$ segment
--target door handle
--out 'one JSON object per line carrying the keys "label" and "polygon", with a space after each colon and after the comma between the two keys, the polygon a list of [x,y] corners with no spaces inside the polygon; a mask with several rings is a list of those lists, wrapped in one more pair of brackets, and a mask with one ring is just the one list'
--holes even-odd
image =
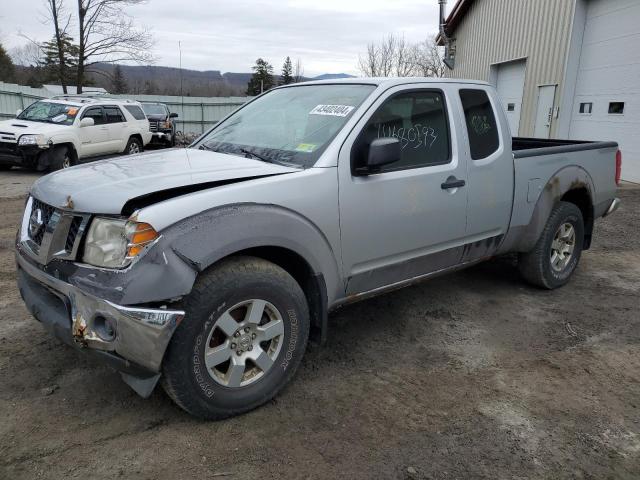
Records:
{"label": "door handle", "polygon": [[451,189],[464,187],[466,184],[465,180],[459,180],[454,177],[452,178],[446,179],[448,180],[440,185],[443,190],[447,190]]}

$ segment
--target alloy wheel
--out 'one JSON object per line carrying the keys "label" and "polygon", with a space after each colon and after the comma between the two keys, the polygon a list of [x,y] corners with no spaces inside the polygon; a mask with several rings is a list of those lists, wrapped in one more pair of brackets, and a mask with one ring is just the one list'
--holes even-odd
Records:
{"label": "alloy wheel", "polygon": [[281,314],[271,303],[260,299],[252,299],[233,306],[223,313],[216,321],[208,337],[204,353],[205,364],[210,375],[217,383],[232,388],[242,387],[252,384],[264,376],[272,367],[282,347],[284,335],[284,322]]}
{"label": "alloy wheel", "polygon": [[576,234],[574,226],[569,223],[564,223],[558,228],[551,246],[550,262],[553,269],[558,272],[564,270],[571,261],[575,247],[576,241]]}

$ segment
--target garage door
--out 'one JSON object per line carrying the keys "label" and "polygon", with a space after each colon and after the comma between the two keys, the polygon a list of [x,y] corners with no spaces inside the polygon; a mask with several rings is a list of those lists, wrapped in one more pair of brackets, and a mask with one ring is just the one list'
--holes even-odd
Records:
{"label": "garage door", "polygon": [[519,133],[519,128],[521,111],[525,77],[526,61],[519,61],[503,63],[496,65],[497,70],[496,74],[496,86],[504,108],[508,120],[512,135],[516,137]]}
{"label": "garage door", "polygon": [[573,108],[570,137],[574,139],[584,139],[613,140],[618,142],[623,153],[623,179],[640,183],[640,98],[640,2],[636,0],[588,0],[588,5],[581,58],[576,89],[576,97]]}

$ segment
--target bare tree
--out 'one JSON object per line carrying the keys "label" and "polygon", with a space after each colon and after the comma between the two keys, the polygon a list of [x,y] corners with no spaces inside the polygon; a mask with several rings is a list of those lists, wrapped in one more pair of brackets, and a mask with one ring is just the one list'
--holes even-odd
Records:
{"label": "bare tree", "polygon": [[15,47],[10,51],[10,55],[14,63],[14,64],[27,67],[29,66],[34,67],[39,65],[42,57],[42,49],[41,45],[31,39],[27,39],[27,43],[19,47]]}
{"label": "bare tree", "polygon": [[150,51],[154,43],[150,31],[135,26],[132,19],[123,12],[123,7],[141,4],[145,0],[78,0],[79,54],[77,73],[77,93],[82,93],[82,89],[85,79],[85,74],[95,63],[113,63],[127,61],[131,61],[148,64],[153,62],[153,57]]}
{"label": "bare tree", "polygon": [[412,62],[414,66],[414,71],[416,75],[427,77],[443,77],[445,72],[445,67],[443,53],[443,48],[438,46],[435,40],[435,36],[433,36],[413,46],[412,57]]}
{"label": "bare tree", "polygon": [[404,36],[393,34],[389,34],[378,43],[371,43],[367,45],[367,52],[359,57],[359,70],[367,77],[411,76],[413,67],[411,62],[412,56],[412,46],[408,44]]}
{"label": "bare tree", "polygon": [[395,51],[396,47],[396,35],[390,34],[377,44],[373,43],[368,43],[366,53],[359,56],[359,69],[366,77],[387,77],[392,75]]}
{"label": "bare tree", "polygon": [[433,38],[416,44],[412,44],[406,41],[403,35],[389,34],[378,43],[368,43],[366,53],[359,57],[358,67],[362,74],[368,77],[388,77],[392,76],[403,77],[418,75],[423,76],[442,76],[444,72],[444,66],[440,52]]}
{"label": "bare tree", "polygon": [[303,67],[300,59],[297,59],[296,62],[294,69],[293,77],[293,81],[294,83],[298,83],[304,80],[304,69]]}
{"label": "bare tree", "polygon": [[414,66],[412,62],[413,50],[413,46],[406,42],[404,36],[396,36],[394,43],[394,50],[391,56],[393,73],[398,77],[406,77],[414,75]]}
{"label": "bare tree", "polygon": [[71,15],[68,15],[63,4],[63,0],[45,0],[47,12],[51,17],[54,28],[54,37],[56,45],[58,61],[58,78],[62,87],[64,95],[68,93],[66,81],[67,75],[66,69],[68,61],[66,47],[69,42],[65,42],[65,39],[68,38],[67,31],[71,21]]}

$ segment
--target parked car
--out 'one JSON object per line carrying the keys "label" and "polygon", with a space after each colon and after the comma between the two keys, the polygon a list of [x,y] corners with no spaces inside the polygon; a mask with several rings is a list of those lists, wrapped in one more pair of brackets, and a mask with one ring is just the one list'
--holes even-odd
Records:
{"label": "parked car", "polygon": [[298,84],[271,90],[235,111],[186,149],[164,151],[129,160],[117,159],[55,173],[38,180],[31,189],[16,244],[19,290],[30,312],[60,339],[97,356],[122,372],[123,379],[141,396],[148,396],[161,378],[164,389],[179,406],[198,417],[218,419],[251,410],[275,396],[293,376],[305,351],[310,332],[322,342],[327,336],[327,313],[346,304],[478,263],[499,254],[517,253],[523,278],[533,285],[550,290],[568,283],[583,253],[591,245],[595,220],[616,211],[621,159],[616,143],[512,138],[494,88],[483,82],[424,79],[352,79]]}
{"label": "parked car", "polygon": [[22,111],[18,111],[16,119],[0,122],[0,169],[6,169],[12,166],[20,166],[39,170],[57,170],[69,167],[93,157],[117,153],[132,154],[141,152],[151,139],[148,121],[139,103],[120,99],[68,95],[35,102]]}
{"label": "parked car", "polygon": [[179,117],[177,113],[171,113],[168,107],[164,103],[148,102],[143,102],[142,107],[149,121],[149,126],[152,133],[152,143],[159,143],[170,146],[175,146],[176,136],[176,124],[174,119]]}

